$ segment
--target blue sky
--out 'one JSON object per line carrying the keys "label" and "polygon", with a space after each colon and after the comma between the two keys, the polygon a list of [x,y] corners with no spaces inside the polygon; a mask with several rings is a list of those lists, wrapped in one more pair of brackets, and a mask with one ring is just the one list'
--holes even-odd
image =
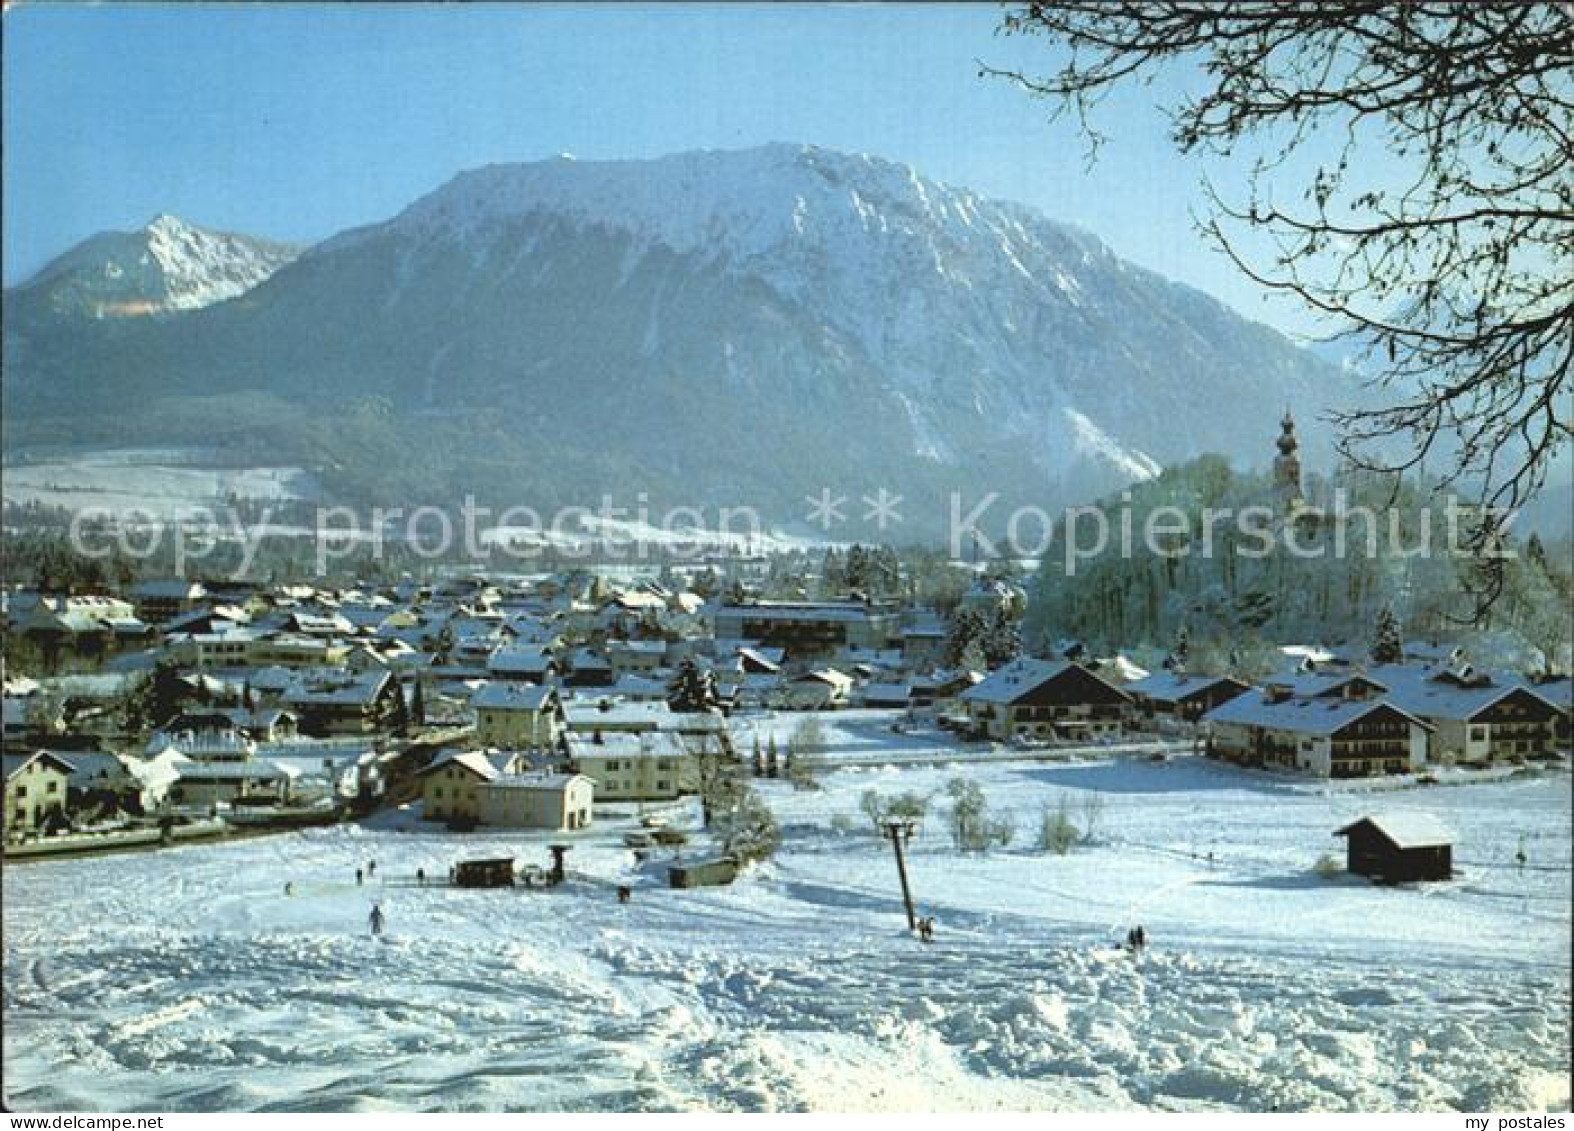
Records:
{"label": "blue sky", "polygon": [[976,61],[1044,68],[1048,59],[1041,44],[997,37],[994,5],[540,5],[19,6],[4,15],[4,273],[7,286],[21,281],[53,256],[98,230],[136,228],[160,211],[219,228],[304,242],[387,217],[463,168],[570,152],[585,158],[643,157],[696,148],[739,148],[771,141],[803,141],[907,161],[931,177],[1024,202],[1090,229],[1128,258],[1211,292],[1249,315],[1289,329],[1300,325],[1288,307],[1274,307],[1194,234],[1189,212],[1200,203],[1198,161],[1174,153],[1153,91],[1133,90],[1108,103],[1100,122],[1115,138],[1089,171],[1082,143],[1069,123],[1049,124],[1045,107],[1001,80],[979,78]]}

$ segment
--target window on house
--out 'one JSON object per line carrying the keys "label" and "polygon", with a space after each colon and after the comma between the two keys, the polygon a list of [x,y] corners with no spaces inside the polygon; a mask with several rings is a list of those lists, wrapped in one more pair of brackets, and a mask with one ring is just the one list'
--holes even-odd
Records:
{"label": "window on house", "polygon": [[58,792],[58,781],[49,781],[46,786],[46,793],[53,794]]}
{"label": "window on house", "polygon": [[24,785],[18,785],[15,790],[15,794],[17,798],[24,798],[27,794],[27,787]]}

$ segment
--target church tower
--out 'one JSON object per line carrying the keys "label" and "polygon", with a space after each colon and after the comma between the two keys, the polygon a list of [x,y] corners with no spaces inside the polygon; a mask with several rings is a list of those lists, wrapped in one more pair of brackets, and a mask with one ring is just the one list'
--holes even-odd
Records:
{"label": "church tower", "polygon": [[1300,461],[1298,455],[1298,442],[1295,435],[1293,418],[1287,408],[1281,423],[1281,433],[1276,442],[1279,454],[1274,461],[1273,467],[1275,492],[1286,510],[1295,510],[1303,504]]}

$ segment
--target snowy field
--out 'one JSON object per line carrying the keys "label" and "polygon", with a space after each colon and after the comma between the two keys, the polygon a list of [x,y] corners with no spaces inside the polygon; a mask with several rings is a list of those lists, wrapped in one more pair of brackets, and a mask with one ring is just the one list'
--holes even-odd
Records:
{"label": "snowy field", "polygon": [[[14,1109],[961,1109],[1568,1109],[1571,779],[1564,770],[1475,784],[1381,791],[1264,777],[1191,759],[981,763],[971,770],[993,804],[1016,814],[1017,842],[988,856],[956,857],[936,800],[908,861],[920,912],[937,917],[936,942],[926,947],[907,935],[890,847],[871,833],[857,810],[864,789],[940,791],[959,768],[959,764],[826,772],[816,793],[763,783],[785,830],[784,852],[730,888],[674,892],[620,844],[633,810],[598,810],[596,829],[572,836],[571,881],[557,891],[465,891],[413,885],[416,868],[441,876],[455,859],[501,853],[545,865],[547,835],[424,832],[408,814],[236,843],[4,868],[4,1085]],[[1311,873],[1319,856],[1342,849],[1332,830],[1367,811],[1408,808],[1434,813],[1456,832],[1456,881],[1395,889]],[[1075,819],[1093,794],[1105,801],[1098,841],[1057,857],[1031,847],[1042,806],[1065,794]],[[883,739],[874,714],[832,722],[833,747],[863,753]],[[1152,943],[1140,961],[1118,948],[1128,926],[1143,923]],[[391,935],[378,943],[365,930],[372,899],[386,908]],[[358,890],[353,868],[376,859],[377,879]],[[629,906],[615,901],[613,882],[635,886]]]}
{"label": "snowy field", "polygon": [[5,465],[3,501],[19,505],[37,503],[73,510],[99,510],[169,519],[186,515],[194,508],[219,508],[231,497],[262,500],[313,500],[319,495],[314,476],[298,467],[218,468],[204,466],[200,455],[178,449],[114,449]]}

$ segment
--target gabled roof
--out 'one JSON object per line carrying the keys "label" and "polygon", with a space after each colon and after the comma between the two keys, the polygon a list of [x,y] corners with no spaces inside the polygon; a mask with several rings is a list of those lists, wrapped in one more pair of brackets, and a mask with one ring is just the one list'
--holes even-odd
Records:
{"label": "gabled roof", "polygon": [[591,779],[582,774],[541,772],[526,774],[511,774],[501,775],[488,782],[486,788],[533,791],[561,792],[577,781],[592,783]]}
{"label": "gabled roof", "polygon": [[76,767],[64,757],[47,750],[40,750],[27,754],[6,754],[0,757],[3,767],[5,780],[9,780],[36,760],[46,762],[62,773],[69,775],[75,771]]}
{"label": "gabled roof", "polygon": [[1335,831],[1335,836],[1347,836],[1362,825],[1369,825],[1398,848],[1405,849],[1451,845],[1453,838],[1452,833],[1434,817],[1429,814],[1413,811],[1395,811],[1367,816]]}
{"label": "gabled roof", "polygon": [[511,755],[475,750],[460,752],[447,752],[419,771],[416,776],[424,776],[449,766],[459,766],[484,781],[492,781],[501,776],[512,760]]}
{"label": "gabled roof", "polygon": [[1538,689],[1516,680],[1494,678],[1485,671],[1464,672],[1457,668],[1394,664],[1378,668],[1389,689],[1388,699],[1417,717],[1468,721],[1505,699],[1521,694],[1529,695],[1555,711],[1558,706]]}
{"label": "gabled roof", "polygon": [[1095,673],[1071,660],[1051,661],[1022,657],[1007,664],[994,672],[978,684],[962,692],[963,701],[1010,705],[1029,695],[1045,684],[1072,674],[1079,674],[1104,685],[1116,696],[1126,699],[1131,698],[1125,691],[1103,680]]}
{"label": "gabled roof", "polygon": [[1233,698],[1205,714],[1204,721],[1252,726],[1319,736],[1331,735],[1375,711],[1392,710],[1423,729],[1433,729],[1429,724],[1385,699],[1347,699],[1335,697],[1290,698],[1271,702],[1258,693],[1250,691]]}
{"label": "gabled roof", "polygon": [[1274,673],[1263,681],[1266,685],[1287,688],[1292,696],[1305,698],[1328,697],[1340,694],[1347,685],[1357,682],[1367,684],[1374,690],[1380,692],[1388,690],[1385,684],[1366,672],[1349,670],[1333,671],[1292,669]]}
{"label": "gabled roof", "polygon": [[1229,684],[1243,691],[1249,688],[1247,684],[1230,676],[1182,673],[1167,670],[1157,672],[1123,685],[1128,692],[1158,702],[1177,702],[1221,684]]}
{"label": "gabled roof", "polygon": [[540,673],[555,665],[555,658],[540,645],[510,645],[498,648],[489,655],[486,661],[487,670],[494,672],[509,672]]}
{"label": "gabled roof", "polygon": [[470,705],[475,709],[539,711],[551,705],[559,697],[554,687],[529,684],[513,684],[501,682],[490,682],[475,693],[470,700]]}
{"label": "gabled roof", "polygon": [[298,683],[285,692],[285,703],[303,706],[331,706],[368,705],[380,695],[391,678],[385,669],[373,668],[363,672],[347,674],[339,671],[329,677],[320,677],[322,682]]}

